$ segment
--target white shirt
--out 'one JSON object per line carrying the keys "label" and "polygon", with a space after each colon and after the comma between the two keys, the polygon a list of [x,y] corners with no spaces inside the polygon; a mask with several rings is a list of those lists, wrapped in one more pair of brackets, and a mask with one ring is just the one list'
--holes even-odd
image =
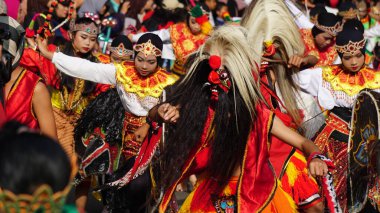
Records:
{"label": "white shirt", "polygon": [[126,111],[137,116],[147,116],[150,109],[154,106],[158,104],[159,100],[158,98],[151,97],[149,96],[142,98],[138,96],[134,93],[129,93],[125,91],[123,85],[117,83],[116,78],[116,69],[113,64],[109,64],[95,63],[78,57],[74,57],[68,56],[62,53],[54,53],[52,61],[58,69],[68,75],[86,80],[104,84],[116,85],[117,90],[119,94],[121,100]]}

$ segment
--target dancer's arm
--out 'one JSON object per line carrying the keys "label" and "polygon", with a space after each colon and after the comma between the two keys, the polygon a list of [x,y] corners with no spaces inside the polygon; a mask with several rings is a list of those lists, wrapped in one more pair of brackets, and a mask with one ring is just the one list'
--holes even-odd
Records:
{"label": "dancer's arm", "polygon": [[49,91],[43,83],[39,82],[36,86],[35,88],[33,97],[32,102],[32,108],[34,113],[36,117],[42,134],[46,135],[54,139],[54,140],[58,140],[57,133],[53,111],[51,103]]}
{"label": "dancer's arm", "polygon": [[37,38],[38,47],[42,55],[53,62],[58,69],[68,75],[86,80],[91,81],[98,83],[109,84],[116,84],[116,80],[115,76],[116,70],[115,66],[112,64],[104,64],[91,62],[87,60],[75,57],[68,56],[62,53],[55,53],[51,52],[47,49],[46,42],[41,40],[41,38]]}
{"label": "dancer's arm", "polygon": [[[292,146],[300,150],[304,153],[306,157],[310,156],[313,153],[320,153],[320,151],[316,145],[311,141],[305,138],[296,132],[284,125],[281,120],[275,117],[273,123],[272,130],[271,128],[271,133],[278,138]],[[328,170],[326,163],[319,159],[315,158],[310,161],[309,167],[309,171],[311,175],[315,177],[318,176],[323,176],[327,174]]]}

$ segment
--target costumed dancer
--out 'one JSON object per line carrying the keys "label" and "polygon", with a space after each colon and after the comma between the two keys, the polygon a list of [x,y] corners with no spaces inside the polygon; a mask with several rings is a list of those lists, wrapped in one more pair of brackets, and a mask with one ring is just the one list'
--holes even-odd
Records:
{"label": "costumed dancer", "polygon": [[[313,132],[307,126],[303,126],[303,121],[311,118],[320,112],[319,106],[310,98],[299,89],[293,79],[292,75],[298,71],[302,60],[296,54],[304,52],[301,36],[295,23],[285,4],[281,1],[275,0],[260,0],[252,2],[246,10],[246,13],[242,20],[242,25],[248,29],[248,39],[255,51],[260,53],[262,57],[257,59],[261,64],[260,70],[261,88],[261,92],[269,107],[280,120],[287,126],[295,130],[299,130],[306,135],[311,135],[316,132],[318,128]],[[306,212],[319,212],[323,211],[323,203],[319,191],[318,185],[314,179],[309,177],[306,160],[302,152],[285,143],[279,138],[272,136],[270,138],[270,159],[277,177],[280,181],[283,188],[294,200],[298,208]],[[314,121],[313,125],[318,125]]]}
{"label": "costumed dancer", "polygon": [[306,16],[296,7],[289,1],[287,0],[286,3],[290,11],[295,17],[295,21],[299,27],[302,38],[306,49],[304,55],[307,56],[314,56],[317,60],[311,63],[312,66],[319,66],[324,65],[339,64],[340,60],[336,51],[334,47],[335,43],[335,38],[338,32],[342,29],[342,25],[338,17],[334,14],[325,12],[318,15],[316,22],[313,25]]}
{"label": "costumed dancer", "polygon": [[[172,70],[177,74],[184,75],[184,70],[183,66],[186,59],[188,55],[197,50],[205,41],[208,36],[211,32],[213,28],[211,24],[208,19],[208,14],[203,10],[201,6],[195,5],[191,10],[187,16],[186,23],[182,23],[174,24],[167,29],[151,32],[156,34],[165,42],[169,42],[172,44],[168,48],[163,54],[170,56],[174,54],[175,63]],[[136,42],[142,34],[137,34],[135,35],[131,34],[128,36],[132,42]],[[169,56],[167,59],[171,59]]]}
{"label": "costumed dancer", "polygon": [[1,44],[1,52],[2,54],[0,82],[1,94],[1,105],[3,105],[5,112],[6,120],[15,120],[33,129],[38,130],[56,140],[57,138],[57,132],[54,120],[53,110],[51,105],[49,92],[45,85],[41,81],[42,79],[27,69],[21,67],[19,63],[24,49],[24,38],[25,32],[21,25],[15,20],[8,16],[0,16]]}
{"label": "costumed dancer", "polygon": [[[126,111],[123,126],[124,131],[122,138],[122,153],[120,157],[125,164],[121,176],[132,166],[138,151],[147,133],[150,126],[145,120],[149,110],[154,106],[158,104],[160,95],[165,87],[174,83],[178,77],[167,72],[159,66],[161,59],[163,42],[157,35],[150,33],[145,33],[138,41],[134,48],[135,52],[134,64],[98,64],[82,59],[68,56],[61,53],[55,53],[49,52],[45,44],[40,40],[38,42],[42,54],[53,62],[59,69],[72,76],[100,83],[115,85],[119,94],[121,100]],[[107,207],[115,211],[128,209],[132,212],[145,212],[146,195],[150,190],[150,180],[148,171],[127,186],[112,193]],[[113,178],[118,179],[118,173]]]}
{"label": "costumed dancer", "polygon": [[347,204],[347,187],[348,163],[347,144],[349,136],[351,113],[352,106],[359,92],[363,89],[370,89],[380,92],[380,73],[373,70],[367,67],[364,62],[365,41],[362,31],[350,25],[345,25],[344,29],[338,35],[336,39],[336,49],[343,63],[338,65],[333,65],[301,71],[297,76],[298,81],[301,88],[317,98],[321,106],[330,111],[325,123],[315,137],[314,142],[334,163],[336,168],[333,172],[335,186],[340,205],[344,212],[348,212],[349,207]]}
{"label": "costumed dancer", "polygon": [[[297,210],[291,198],[281,187],[277,182],[274,172],[270,167],[268,148],[268,138],[272,134],[305,152],[308,156],[313,152],[318,152],[317,147],[310,141],[288,128],[269,110],[262,103],[258,80],[258,73],[247,37],[247,32],[243,27],[228,25],[218,28],[198,51],[189,57],[187,73],[168,98],[167,104],[179,107],[179,117],[175,125],[169,125],[161,163],[161,177],[160,184],[163,190],[163,196],[159,206],[159,212],[165,212],[172,198],[176,185],[192,174],[196,174],[198,178],[195,188],[186,199],[178,212],[293,212]],[[309,165],[311,174],[319,176],[327,173],[327,165],[319,159],[314,158]]]}
{"label": "costumed dancer", "polygon": [[[58,140],[69,156],[74,155],[74,145],[73,134],[74,126],[76,122],[83,110],[92,99],[98,94],[106,89],[105,85],[97,84],[68,76],[55,67],[53,63],[40,55],[39,53],[31,48],[25,50],[20,62],[20,65],[42,76],[46,84],[51,87],[51,102],[53,106],[54,115],[58,133]],[[96,57],[92,55],[92,51],[95,45],[97,36],[99,33],[99,29],[95,22],[88,18],[80,18],[71,24],[71,36],[72,42],[67,43],[63,51],[66,54],[87,59],[93,61],[97,61]]]}
{"label": "costumed dancer", "polygon": [[[119,162],[122,148],[123,123],[124,119],[125,111],[115,87],[110,89],[98,95],[85,109],[78,120],[74,131],[75,151],[80,159],[79,175],[76,179],[77,186],[86,186],[88,189],[83,188],[81,195],[84,200],[88,193],[90,186],[94,188],[100,186],[104,180],[96,175],[111,175],[125,162]],[[124,35],[120,35],[112,41],[110,49],[110,55],[105,55],[100,53],[96,56],[102,58],[102,63],[123,63],[133,65],[132,57],[133,55],[133,46],[129,39]],[[100,200],[102,199],[99,193],[93,192],[94,197]],[[111,156],[110,158],[105,158],[105,152]],[[88,181],[91,176],[91,185]]]}

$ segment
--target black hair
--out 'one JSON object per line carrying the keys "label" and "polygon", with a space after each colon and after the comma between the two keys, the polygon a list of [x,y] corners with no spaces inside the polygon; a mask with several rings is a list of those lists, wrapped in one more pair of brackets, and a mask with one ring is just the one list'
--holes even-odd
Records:
{"label": "black hair", "polygon": [[[339,18],[335,15],[331,13],[325,12],[323,12],[318,15],[317,23],[322,26],[331,27],[335,26],[339,21]],[[319,34],[324,32],[324,31],[318,28],[316,27],[318,26],[314,26],[312,29],[312,35],[314,38]]]}
{"label": "black hair", "polygon": [[71,164],[66,154],[58,142],[37,133],[25,132],[18,133],[23,128],[27,128],[15,122],[11,122],[4,125],[0,135],[0,142],[2,149],[0,149],[0,187],[7,190],[11,191],[16,194],[33,194],[36,188],[43,184],[47,184],[52,188],[53,192],[61,191],[69,184],[71,172]]}
{"label": "black hair", "polygon": [[123,35],[120,35],[118,36],[114,39],[113,40],[111,44],[111,47],[116,47],[120,45],[121,43],[125,46],[123,47],[129,50],[133,50],[133,45],[131,41],[129,40],[127,36]]}
{"label": "black hair", "polygon": [[[152,44],[162,52],[163,48],[163,43],[161,39],[158,35],[151,33],[146,33],[140,37],[137,42],[137,44],[140,44],[148,42],[150,40]],[[162,56],[158,56],[157,59],[157,65],[158,67],[161,63],[162,65]],[[136,57],[138,53],[136,50],[134,53],[135,57],[135,60],[138,58]]]}
{"label": "black hair", "polygon": [[[243,156],[249,133],[253,123],[252,115],[250,113],[241,96],[238,92],[232,92],[236,90],[233,82],[229,94],[218,88],[219,92],[218,102],[214,102],[211,98],[211,93],[210,86],[207,85],[209,73],[212,71],[207,58],[199,63],[190,79],[185,82],[178,81],[173,90],[172,94],[168,94],[168,101],[171,105],[180,106],[180,117],[175,125],[168,125],[169,131],[162,156],[162,176],[161,183],[163,188],[166,189],[179,177],[182,168],[189,154],[194,147],[201,142],[201,138],[204,131],[205,125],[208,115],[209,106],[213,106],[215,110],[214,119],[209,130],[211,139],[210,144],[211,151],[210,155],[211,157],[207,165],[207,170],[211,176],[217,179],[219,184],[215,193],[218,193],[225,186],[232,175],[236,165],[242,162]],[[190,55],[186,67],[192,64],[194,57]]]}
{"label": "black hair", "polygon": [[321,14],[319,13],[327,12],[327,11],[324,4],[316,4],[315,7],[310,10],[310,16],[313,16]]}
{"label": "black hair", "polygon": [[84,156],[85,148],[82,143],[82,139],[89,133],[91,134],[98,127],[103,129],[105,135],[105,139],[109,144],[113,145],[116,143],[121,144],[122,140],[123,123],[125,112],[121,101],[117,91],[114,87],[100,94],[90,103],[82,113],[80,118],[78,120],[74,132],[75,150],[80,156]]}
{"label": "black hair", "polygon": [[224,7],[228,7],[226,3],[222,2],[217,2],[217,4],[215,10],[215,11],[219,11],[220,10]]}
{"label": "black hair", "polygon": [[[344,46],[348,44],[349,44],[350,41],[354,42],[358,42],[363,40],[364,38],[363,32],[359,29],[353,25],[348,25],[340,32],[339,32],[336,38],[336,45],[339,46]],[[359,50],[362,52],[363,56],[364,55],[365,51],[365,44],[362,49]],[[343,53],[339,52],[338,52],[338,54],[342,59]]]}
{"label": "black hair", "polygon": [[[61,91],[65,86],[67,88],[68,92],[72,92],[74,88],[75,84],[75,78],[68,75],[63,72],[57,72],[58,78],[60,78],[61,79],[59,83],[58,87]],[[92,94],[95,89],[97,84],[90,81],[85,81],[85,83],[84,90],[82,94],[85,96]],[[66,42],[66,43],[62,52],[67,55],[74,56],[75,54],[75,50],[74,50],[72,42]],[[94,23],[96,27],[97,25],[92,19],[84,17],[78,19],[76,19],[75,24],[89,24]],[[92,54],[92,51],[91,51],[81,56],[83,57],[80,58],[86,59],[93,62],[97,62],[97,58]],[[72,33],[74,37],[78,31]]]}

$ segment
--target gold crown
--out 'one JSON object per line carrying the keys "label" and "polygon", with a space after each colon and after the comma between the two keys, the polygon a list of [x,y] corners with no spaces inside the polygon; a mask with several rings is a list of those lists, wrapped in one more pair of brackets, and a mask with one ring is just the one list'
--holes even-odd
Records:
{"label": "gold crown", "polygon": [[317,22],[315,24],[316,27],[321,30],[335,37],[342,29],[343,27],[343,25],[338,22],[333,26],[328,27],[326,26],[320,25],[317,20]]}
{"label": "gold crown", "polygon": [[125,48],[123,43],[121,43],[116,47],[110,47],[110,52],[115,54],[120,57],[123,57],[133,55],[133,51]]}
{"label": "gold crown", "polygon": [[354,55],[357,50],[362,50],[360,49],[364,48],[366,42],[365,39],[360,40],[362,41],[355,42],[349,41],[349,43],[345,45],[339,46],[340,45],[335,45],[337,52],[344,54],[349,53],[347,54]]}
{"label": "gold crown", "polygon": [[77,172],[78,168],[76,162],[76,157],[72,157],[71,162],[72,168],[69,183],[63,190],[55,193],[54,194],[52,189],[49,185],[45,184],[42,185],[37,188],[32,195],[28,194],[23,194],[15,195],[13,192],[0,188],[0,212],[11,213],[26,213],[35,212],[39,210],[43,212],[61,212],[65,204],[66,198],[72,186],[72,181]]}
{"label": "gold crown", "polygon": [[100,32],[99,27],[96,26],[95,23],[85,24],[83,23],[79,24],[75,24],[75,22],[73,19],[70,23],[70,24],[69,28],[71,32],[79,31],[83,31],[92,35],[98,35]]}
{"label": "gold crown", "polygon": [[153,45],[150,39],[147,42],[140,44],[135,45],[134,49],[135,51],[144,53],[145,57],[149,55],[155,55],[153,56],[158,57],[162,55],[161,50],[157,48],[157,47]]}
{"label": "gold crown", "polygon": [[353,19],[358,18],[358,10],[356,9],[351,8],[347,11],[342,11],[337,14],[345,19]]}

